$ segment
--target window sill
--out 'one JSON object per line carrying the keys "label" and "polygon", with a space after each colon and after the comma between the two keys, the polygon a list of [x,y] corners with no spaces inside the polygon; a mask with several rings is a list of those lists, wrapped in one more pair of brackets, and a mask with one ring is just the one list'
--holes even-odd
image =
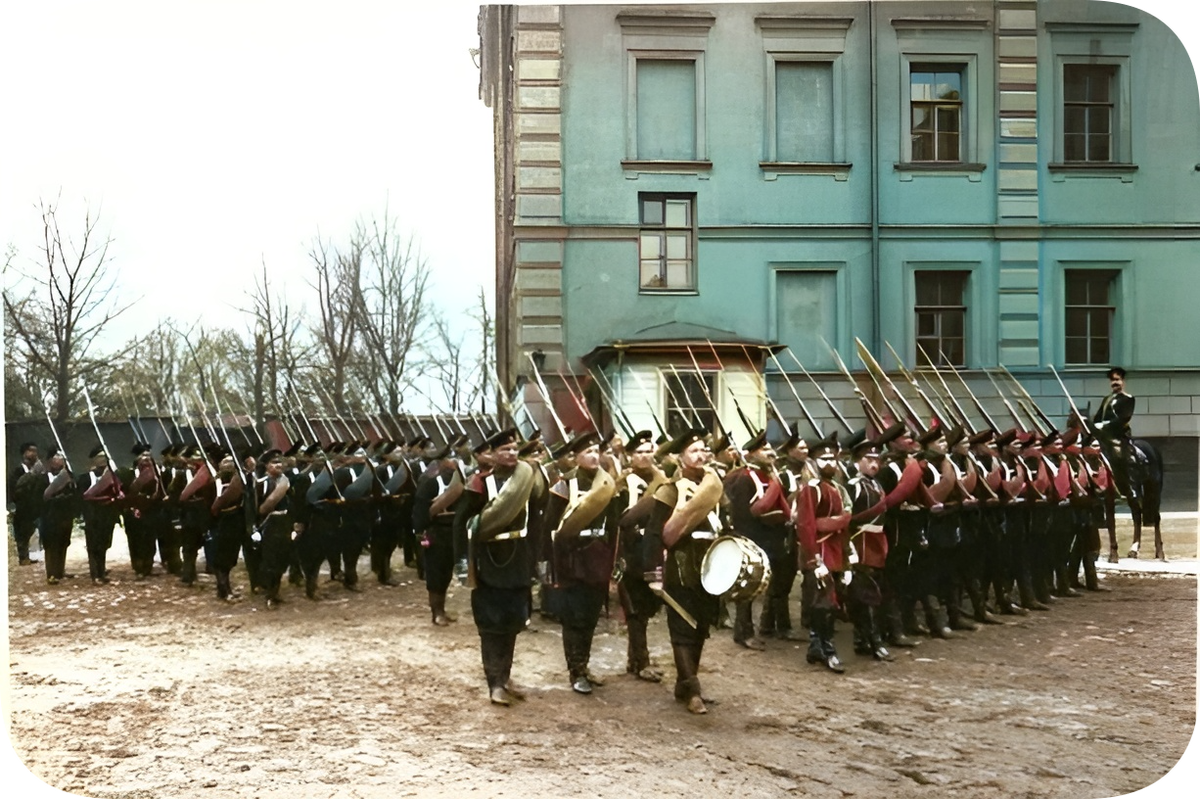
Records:
{"label": "window sill", "polygon": [[893,169],[899,173],[901,181],[912,181],[914,174],[924,174],[957,177],[967,177],[970,182],[980,182],[982,175],[986,168],[986,164],[961,162],[957,163],[915,162],[896,162]]}
{"label": "window sill", "polygon": [[1126,183],[1132,182],[1134,173],[1138,171],[1138,165],[1129,163],[1081,162],[1057,162],[1046,165],[1054,182],[1063,182],[1069,177],[1096,178],[1116,178]]}
{"label": "window sill", "polygon": [[639,295],[648,296],[698,296],[699,292],[695,289],[672,289],[666,288],[662,289],[648,288],[639,288]]}
{"label": "window sill", "polygon": [[692,174],[697,175],[702,179],[707,179],[712,169],[712,162],[707,160],[642,160],[630,159],[621,161],[621,165],[627,179],[636,180],[640,174]]}
{"label": "window sill", "polygon": [[763,172],[764,180],[773,181],[781,174],[798,174],[831,176],[839,182],[846,181],[852,164],[848,163],[826,162],[792,162],[764,161],[759,163],[760,168]]}

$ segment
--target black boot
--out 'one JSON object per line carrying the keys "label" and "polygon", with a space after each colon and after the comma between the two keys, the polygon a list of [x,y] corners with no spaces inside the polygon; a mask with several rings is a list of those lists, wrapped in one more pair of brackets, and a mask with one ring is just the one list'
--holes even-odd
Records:
{"label": "black boot", "polygon": [[878,621],[877,608],[868,607],[865,614],[867,626],[868,626],[867,635],[871,649],[871,654],[875,659],[883,661],[894,661],[894,657],[885,646]]}
{"label": "black boot", "polygon": [[768,595],[763,598],[763,603],[759,621],[759,631],[758,633],[760,637],[771,637],[776,635],[777,625],[776,600],[772,597]]}
{"label": "black boot", "polygon": [[700,684],[697,676],[698,664],[697,651],[695,647],[673,644],[672,647],[677,673],[674,695],[677,701],[686,703],[688,711],[695,714],[706,714],[707,709],[701,696]]}
{"label": "black boot", "polygon": [[1096,565],[1096,560],[1099,556],[1099,551],[1085,554],[1082,560],[1083,569],[1085,577],[1085,586],[1086,590],[1096,592],[1111,592],[1110,588],[1100,585],[1097,574]]}
{"label": "black boot", "polygon": [[582,632],[576,628],[563,626],[562,631],[563,650],[572,689],[577,693],[586,694],[592,693],[593,687],[587,676],[587,657]]}

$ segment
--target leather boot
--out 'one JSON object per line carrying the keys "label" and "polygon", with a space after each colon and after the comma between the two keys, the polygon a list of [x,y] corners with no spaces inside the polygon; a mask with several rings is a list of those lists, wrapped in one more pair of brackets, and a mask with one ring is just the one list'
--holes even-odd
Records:
{"label": "leather boot", "polygon": [[746,648],[759,651],[764,650],[766,645],[755,635],[752,612],[753,604],[751,600],[736,602],[736,611],[733,635],[734,642]]}
{"label": "leather boot", "polygon": [[950,639],[955,637],[949,623],[948,612],[935,595],[926,595],[923,601],[930,635],[937,638]]}
{"label": "leather boot", "polygon": [[313,600],[317,600],[319,597],[317,593],[318,583],[318,574],[305,575],[305,592],[308,599]]}
{"label": "leather boot", "polygon": [[562,636],[564,656],[572,689],[577,693],[584,694],[592,694],[593,686],[587,678],[587,658],[580,629],[563,626],[562,631]]}
{"label": "leather boot", "polygon": [[1066,564],[1060,564],[1055,572],[1056,584],[1055,596],[1064,597],[1079,597],[1083,594],[1071,586],[1070,575]]}
{"label": "leather boot", "polygon": [[1049,606],[1038,599],[1033,589],[1031,580],[1027,579],[1019,579],[1017,584],[1020,600],[1020,606],[1028,610],[1045,611],[1049,610]]}
{"label": "leather boot", "polygon": [[945,605],[947,616],[948,626],[953,630],[963,630],[972,631],[977,629],[977,625],[966,616],[957,602],[952,602]]}
{"label": "leather boot", "polygon": [[917,646],[919,641],[906,635],[903,628],[899,607],[895,599],[889,599],[881,606],[876,617],[880,625],[880,631],[884,640],[894,646],[904,648],[911,648]]}
{"label": "leather boot", "polygon": [[871,650],[870,654],[877,660],[886,661],[895,661],[894,657],[884,645],[877,616],[877,608],[867,607],[864,615],[867,626],[867,637]]}
{"label": "leather boot", "polygon": [[760,615],[759,624],[759,637],[770,637],[775,636],[777,627],[776,601],[773,597],[766,595],[763,600],[762,610]]}
{"label": "leather boot", "polygon": [[436,592],[429,591],[429,597],[432,619],[432,623],[437,626],[447,626],[452,622],[456,621],[455,617],[446,611],[445,607],[446,593]]}
{"label": "leather boot", "polygon": [[701,696],[701,689],[699,680],[697,676],[698,666],[698,648],[690,646],[673,644],[672,648],[677,672],[677,678],[674,690],[676,700],[685,703],[689,712],[696,714],[703,714],[707,712],[707,708]]}
{"label": "leather boot", "polygon": [[[180,577],[180,581],[184,584],[189,586],[194,584],[197,576],[196,563],[196,557],[193,555],[184,558],[183,565]],[[97,578],[104,575],[96,575]]]}
{"label": "leather boot", "polygon": [[1099,558],[1099,551],[1086,553],[1082,561],[1083,569],[1085,577],[1085,586],[1086,590],[1097,592],[1110,592],[1111,589],[1099,583],[1097,573],[1095,560]]}
{"label": "leather boot", "polygon": [[795,631],[791,622],[789,600],[787,596],[780,596],[771,600],[775,619],[775,634],[778,639],[792,641],[803,640],[803,636]]}
{"label": "leather boot", "polygon": [[835,610],[823,610],[819,631],[823,662],[828,669],[837,673],[844,673],[845,669],[837,653],[833,640],[835,632]]}

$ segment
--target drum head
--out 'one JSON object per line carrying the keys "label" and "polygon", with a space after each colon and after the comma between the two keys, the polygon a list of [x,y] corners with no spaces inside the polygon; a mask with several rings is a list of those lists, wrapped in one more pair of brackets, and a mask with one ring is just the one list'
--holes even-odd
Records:
{"label": "drum head", "polygon": [[722,595],[735,584],[741,572],[743,552],[737,541],[730,537],[723,537],[714,542],[706,553],[701,566],[701,583],[704,590],[711,595]]}

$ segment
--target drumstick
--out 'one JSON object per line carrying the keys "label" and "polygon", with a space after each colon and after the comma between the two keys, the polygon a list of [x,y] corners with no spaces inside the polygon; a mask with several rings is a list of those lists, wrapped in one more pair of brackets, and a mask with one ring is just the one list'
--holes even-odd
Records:
{"label": "drumstick", "polygon": [[660,588],[655,591],[671,608],[675,610],[688,625],[694,629],[698,629],[698,624],[694,617],[689,613],[674,599],[663,589]]}

